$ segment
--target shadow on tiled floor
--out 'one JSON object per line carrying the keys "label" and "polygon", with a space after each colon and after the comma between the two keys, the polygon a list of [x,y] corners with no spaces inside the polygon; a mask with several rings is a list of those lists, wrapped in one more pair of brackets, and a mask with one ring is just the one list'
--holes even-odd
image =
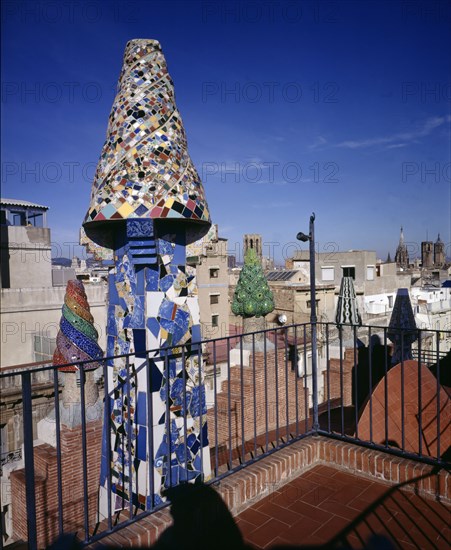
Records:
{"label": "shadow on tiled floor", "polygon": [[318,545],[330,548],[367,548],[369,541],[373,537],[372,548],[451,549],[451,507],[444,503],[425,498],[395,486],[358,477],[328,466],[319,465],[273,493],[236,517],[236,521],[247,543],[256,548],[280,548]]}

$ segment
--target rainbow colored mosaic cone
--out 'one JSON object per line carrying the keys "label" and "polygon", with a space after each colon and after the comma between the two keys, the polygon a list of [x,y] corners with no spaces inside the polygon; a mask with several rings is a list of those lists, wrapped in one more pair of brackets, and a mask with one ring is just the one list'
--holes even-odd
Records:
{"label": "rainbow colored mosaic cone", "polygon": [[118,222],[130,219],[147,219],[196,222],[205,226],[205,233],[211,223],[202,183],[188,153],[184,127],[175,103],[173,83],[168,73],[165,59],[158,41],[143,39],[129,41],[125,50],[122,70],[119,80],[119,89],[110,114],[106,140],[104,144],[92,187],[91,203],[83,223],[87,236],[99,245],[113,248],[114,224],[104,231],[106,222]]}
{"label": "rainbow colored mosaic cone", "polygon": [[[92,359],[100,360],[103,356],[103,352],[97,343],[98,337],[98,333],[93,324],[94,320],[91,314],[83,283],[77,280],[70,280],[67,284],[65,298],[65,302],[62,308],[62,316],[60,322],[60,328],[57,336],[56,347],[53,358],[53,365],[64,365],[76,361],[88,361]],[[84,370],[92,370],[102,366],[96,361],[83,364]],[[76,372],[78,369],[74,365],[60,368],[61,371],[70,372]]]}

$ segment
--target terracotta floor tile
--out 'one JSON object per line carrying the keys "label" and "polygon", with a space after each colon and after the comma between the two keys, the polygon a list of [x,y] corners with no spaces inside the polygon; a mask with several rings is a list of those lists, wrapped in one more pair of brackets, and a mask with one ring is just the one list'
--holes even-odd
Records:
{"label": "terracotta floor tile", "polygon": [[317,521],[323,522],[327,521],[330,517],[330,513],[313,506],[301,501],[297,501],[290,506],[290,510],[292,510],[302,515],[310,518]]}
{"label": "terracotta floor tile", "polygon": [[244,538],[245,538],[253,531],[257,528],[254,524],[250,523],[247,521],[242,519],[238,522],[237,523],[238,528],[239,528]]}
{"label": "terracotta floor tile", "polygon": [[291,548],[289,547],[297,548],[298,546],[299,545],[290,542],[285,539],[281,536],[279,536],[272,540],[272,541],[268,548],[272,549],[281,547],[285,549],[286,547]]}
{"label": "terracotta floor tile", "polygon": [[319,484],[314,481],[310,479],[306,479],[303,477],[299,477],[291,482],[289,485],[294,488],[298,489],[301,494],[310,492],[312,489],[316,488],[321,485]]}
{"label": "terracotta floor tile", "polygon": [[259,527],[271,519],[271,516],[262,512],[261,510],[254,510],[253,508],[249,508],[243,512],[238,516],[240,520],[244,520],[249,523],[257,527]]}
{"label": "terracotta floor tile", "polygon": [[348,526],[349,522],[344,518],[333,515],[330,519],[320,526],[317,530],[313,532],[313,535],[322,539],[324,543],[328,542],[330,540],[342,531]]}
{"label": "terracotta floor tile", "polygon": [[310,471],[314,471],[322,475],[331,476],[329,475],[334,475],[338,470],[332,467],[320,464],[316,466]]}
{"label": "terracotta floor tile", "polygon": [[275,538],[282,535],[287,529],[286,524],[276,519],[272,518],[262,526],[257,528],[251,533],[246,538],[250,543],[255,545],[259,548],[264,548],[268,546]]}
{"label": "terracotta floor tile", "polygon": [[303,544],[303,540],[310,535],[321,526],[321,522],[306,517],[302,517],[285,532],[281,536],[288,541],[293,544]]}
{"label": "terracotta floor tile", "polygon": [[299,487],[293,486],[290,485],[286,490],[275,496],[269,501],[280,506],[288,507],[294,502],[295,502],[311,492],[311,490],[308,491],[302,490]]}
{"label": "terracotta floor tile", "polygon": [[346,541],[348,545],[349,546],[353,549],[361,549],[365,547],[366,541],[365,542],[360,539],[356,534],[353,533],[346,536]]}
{"label": "terracotta floor tile", "polygon": [[281,507],[276,504],[272,503],[270,508],[265,509],[269,512],[272,517],[281,521],[287,525],[287,527],[290,527],[296,523],[301,518],[300,514],[299,514],[292,510],[286,507]]}
{"label": "terracotta floor tile", "polygon": [[385,495],[390,494],[391,487],[387,485],[383,484],[371,483],[371,485],[366,488],[358,497],[361,501],[369,503],[373,503],[374,502]]}
{"label": "terracotta floor tile", "polygon": [[342,503],[339,503],[333,499],[329,499],[323,502],[322,502],[319,508],[331,514],[334,514],[341,517],[346,519],[350,522],[356,518],[359,515],[360,511],[352,508]]}

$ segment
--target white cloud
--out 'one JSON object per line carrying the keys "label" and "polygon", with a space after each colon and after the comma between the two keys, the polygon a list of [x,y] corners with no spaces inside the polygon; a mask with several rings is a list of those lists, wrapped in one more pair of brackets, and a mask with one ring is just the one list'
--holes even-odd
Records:
{"label": "white cloud", "polygon": [[422,137],[428,136],[437,128],[451,121],[451,115],[448,115],[440,117],[432,117],[426,120],[421,128],[413,131],[394,134],[388,136],[358,140],[349,140],[338,143],[333,147],[338,147],[351,149],[355,149],[369,147],[377,145],[393,144],[395,142],[405,142],[401,144],[395,143],[395,146],[407,146],[406,142],[410,142]]}

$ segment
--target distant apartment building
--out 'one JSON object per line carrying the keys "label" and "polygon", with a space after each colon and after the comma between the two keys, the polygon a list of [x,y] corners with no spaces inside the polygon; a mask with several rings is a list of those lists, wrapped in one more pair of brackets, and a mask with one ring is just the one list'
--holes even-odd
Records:
{"label": "distant apartment building", "polygon": [[[1,300],[0,309],[1,331],[1,366],[6,367],[42,361],[50,360],[53,354],[64,299],[66,276],[62,282],[63,270],[52,269],[51,256],[51,232],[47,225],[46,215],[48,207],[20,200],[8,199],[0,199],[1,225]],[[105,304],[107,285],[86,285],[86,291],[99,336],[99,343],[101,347],[105,346],[106,309]],[[75,270],[69,268],[70,275],[75,276]]]}
{"label": "distant apartment building", "polygon": [[419,328],[436,330],[451,330],[451,290],[450,286],[443,286],[439,288],[431,287],[411,288],[411,300],[417,320],[417,325]]}
{"label": "distant apartment building", "polygon": [[[268,320],[278,326],[279,315],[285,315],[287,319],[287,324],[295,324],[306,323],[310,321],[311,309],[311,303],[309,275],[303,268],[298,270],[278,270],[270,271],[266,276],[274,297],[275,309],[273,313],[268,316]],[[332,321],[334,317],[335,307],[335,286],[332,284],[318,284],[316,288],[316,306],[317,316],[320,321]]]}
{"label": "distant apartment building", "polygon": [[200,314],[200,320],[203,339],[218,338],[229,334],[229,291],[228,268],[229,257],[227,248],[228,240],[218,237],[218,225],[213,225],[207,235],[199,241],[188,247],[188,263],[196,268]]}
{"label": "distant apartment building", "polygon": [[1,267],[1,289],[33,288],[45,286],[52,286],[50,229],[46,227],[46,218],[48,207],[24,201],[9,199],[0,199],[0,223],[1,241],[0,245]]}
{"label": "distant apartment building", "polygon": [[[375,251],[361,250],[349,250],[351,251],[319,253],[315,255],[315,261],[316,285],[333,285],[335,289],[335,303],[337,299],[342,277],[348,276],[353,279],[357,298],[357,302],[363,321],[373,324],[386,324],[392,311],[396,294],[398,288],[411,288],[411,273],[399,271],[396,263],[383,263],[378,260]],[[295,252],[294,257],[288,260],[287,264],[293,269],[309,270],[309,252],[305,250]]]}

